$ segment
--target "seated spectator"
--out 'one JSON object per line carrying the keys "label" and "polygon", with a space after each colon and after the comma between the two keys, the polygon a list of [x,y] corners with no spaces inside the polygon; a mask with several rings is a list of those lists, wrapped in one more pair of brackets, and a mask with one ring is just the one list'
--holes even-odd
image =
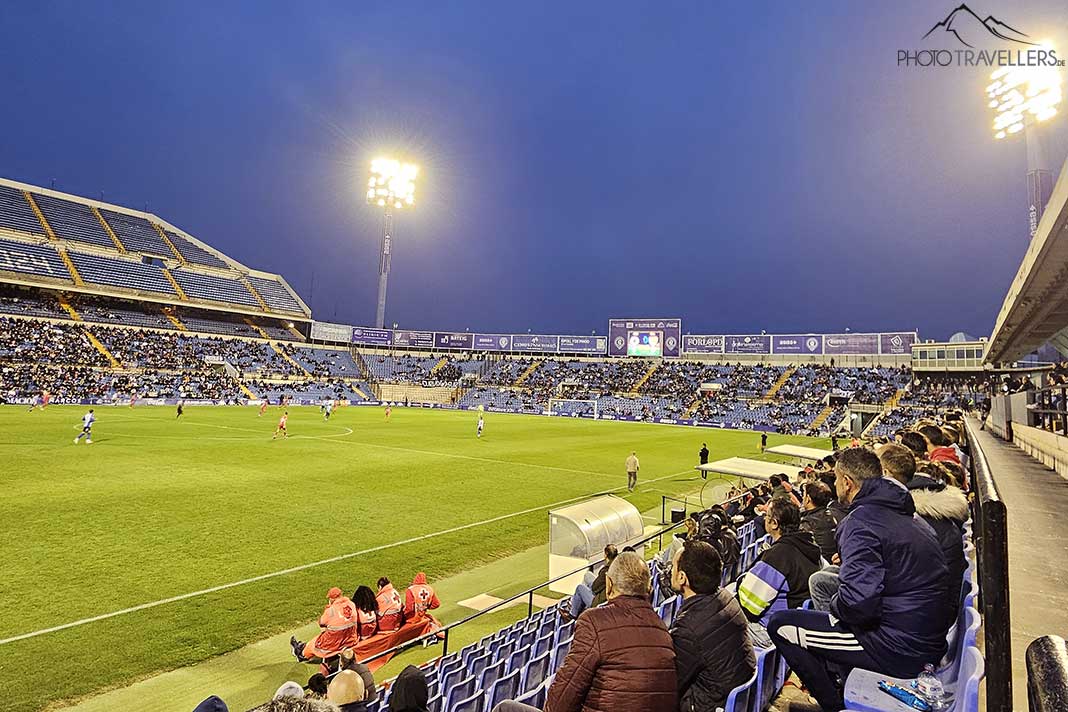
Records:
{"label": "seated spectator", "polygon": [[225,702],[217,696],[213,695],[199,703],[194,709],[193,712],[228,712],[228,708]]}
{"label": "seated spectator", "polygon": [[429,696],[428,685],[423,671],[413,665],[408,665],[398,676],[392,685],[388,708],[390,712],[427,712]]}
{"label": "seated spectator", "polygon": [[924,425],[919,428],[919,433],[927,439],[927,460],[934,462],[942,460],[949,460],[959,465],[960,461],[957,452],[950,445],[950,441],[942,429],[934,425]]}
{"label": "seated spectator", "polygon": [[364,699],[365,692],[362,678],[352,670],[341,670],[333,679],[328,686],[327,700],[336,705],[341,712],[366,712],[367,708]]}
{"label": "seated spectator", "polygon": [[275,693],[273,698],[277,699],[285,697],[298,698],[304,697],[304,690],[298,683],[291,681],[287,681],[281,685]]}
{"label": "seated spectator", "polygon": [[[963,537],[963,526],[968,517],[969,512],[967,499],[961,490],[945,483],[925,472],[916,473],[916,464],[911,452],[907,448],[889,444],[880,451],[879,456],[885,473],[906,486],[911,494],[917,514],[932,528],[939,542],[948,570],[946,585],[946,631],[951,627],[956,617],[961,598],[964,573],[967,565],[964,552]],[[925,463],[925,468],[936,469],[946,463]]]}
{"label": "seated spectator", "polygon": [[329,680],[321,673],[316,673],[309,677],[307,685],[307,697],[315,699],[325,699],[328,688]]}
{"label": "seated spectator", "polygon": [[358,661],[352,648],[348,648],[343,651],[339,657],[339,670],[350,670],[358,674],[363,682],[365,694],[364,699],[365,702],[373,702],[377,697],[377,692],[374,678],[368,666]]}
{"label": "seated spectator", "polygon": [[382,577],[377,580],[378,592],[376,596],[378,609],[379,629],[385,632],[397,631],[404,623],[404,601],[387,577]]}
{"label": "seated spectator", "polygon": [[307,662],[318,658],[324,660],[335,656],[343,650],[356,644],[357,640],[357,629],[356,610],[351,600],[344,596],[340,588],[334,587],[328,591],[328,604],[319,620],[319,625],[323,630],[317,637],[305,644],[292,637],[290,643],[298,662]]}
{"label": "seated spectator", "polygon": [[755,655],[748,635],[746,619],[734,597],[719,585],[722,569],[719,555],[710,544],[698,541],[687,541],[675,554],[671,567],[673,587],[684,599],[670,631],[674,644],[680,712],[699,712],[723,707],[731,690],[750,678],[755,670]]}
{"label": "seated spectator", "polygon": [[351,600],[356,609],[357,640],[363,640],[377,634],[379,630],[377,600],[374,592],[367,586],[359,586],[354,593]]}
{"label": "seated spectator", "polygon": [[900,484],[884,478],[882,466],[875,453],[865,448],[850,448],[842,453],[836,465],[838,499],[851,504],[850,515],[840,523],[838,540],[841,563],[839,590],[830,603],[831,612],[796,610],[779,611],[770,618],[769,635],[788,663],[824,710],[840,710],[844,706],[842,692],[829,668],[834,666],[843,678],[855,666],[898,677],[915,677],[927,663],[937,664],[946,651],[944,604],[947,571],[942,552],[930,527],[914,517],[912,498]]}
{"label": "seated spectator", "polygon": [[765,516],[765,527],[772,540],[771,546],[763,552],[738,585],[737,595],[742,608],[751,624],[750,629],[754,644],[760,647],[770,647],[771,643],[765,631],[771,615],[777,611],[789,608],[799,608],[809,596],[808,578],[822,567],[820,550],[809,531],[800,531],[800,512],[797,506],[784,498],[775,498],[769,502]]}
{"label": "seated spectator", "polygon": [[824,559],[829,562],[837,553],[837,545],[835,537],[838,524],[843,516],[841,510],[828,508],[833,499],[831,491],[823,482],[813,482],[806,487],[800,515],[801,519],[800,529],[811,533]]}
{"label": "seated spectator", "polygon": [[925,437],[917,431],[907,431],[901,434],[900,444],[908,448],[912,453],[917,462],[927,460],[927,455],[928,443]]}
{"label": "seated spectator", "polygon": [[427,582],[426,573],[418,572],[415,576],[411,585],[406,589],[404,609],[404,621],[419,621],[425,618],[430,619],[436,629],[441,627],[441,623],[428,611],[439,608],[440,602],[433,588]]}
{"label": "seated spectator", "polygon": [[561,616],[566,620],[575,619],[587,608],[603,604],[607,600],[605,582],[608,568],[618,554],[616,545],[608,544],[604,550],[604,561],[590,584],[583,583],[578,585],[572,596],[570,608],[560,608]]}
{"label": "seated spectator", "polygon": [[658,580],[653,580],[653,586],[659,588],[665,599],[673,595],[672,573],[675,556],[681,550],[686,542],[695,540],[698,529],[697,513],[691,513],[684,522],[685,530],[674,535],[668,547],[663,550],[656,556],[659,572]]}
{"label": "seated spectator", "polygon": [[675,656],[671,637],[649,602],[650,582],[648,566],[640,556],[631,552],[623,552],[613,560],[606,574],[606,605],[586,610],[577,620],[570,650],[556,674],[544,708],[545,712],[598,712],[606,710],[641,710],[645,712],[674,712],[677,707]]}

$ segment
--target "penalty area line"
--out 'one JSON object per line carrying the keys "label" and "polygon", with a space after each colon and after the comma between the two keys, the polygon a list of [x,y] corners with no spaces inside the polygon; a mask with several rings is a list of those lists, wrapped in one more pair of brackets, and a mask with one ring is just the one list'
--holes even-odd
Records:
{"label": "penalty area line", "polygon": [[[125,615],[226,590],[261,581],[279,577],[397,547],[447,535],[528,514],[565,505],[590,497],[618,492],[627,489],[623,486],[582,495],[546,505],[539,506],[405,539],[280,570],[240,580],[133,606],[123,609],[1,639],[0,646]],[[687,470],[648,480],[647,485],[684,474],[691,470]]]}

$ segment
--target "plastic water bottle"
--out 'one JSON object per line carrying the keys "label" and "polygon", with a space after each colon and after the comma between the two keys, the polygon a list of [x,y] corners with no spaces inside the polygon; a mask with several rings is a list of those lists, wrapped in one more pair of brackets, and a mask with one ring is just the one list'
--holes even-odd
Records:
{"label": "plastic water bottle", "polygon": [[948,705],[942,681],[935,674],[935,667],[931,664],[927,664],[917,679],[915,685],[917,693],[928,703],[932,712],[941,712],[947,709]]}

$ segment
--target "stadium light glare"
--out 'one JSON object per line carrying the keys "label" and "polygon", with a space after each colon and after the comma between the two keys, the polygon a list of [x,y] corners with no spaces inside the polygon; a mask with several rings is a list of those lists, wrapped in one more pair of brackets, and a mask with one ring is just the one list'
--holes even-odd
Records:
{"label": "stadium light glare", "polygon": [[392,158],[380,157],[370,161],[370,175],[367,181],[366,203],[383,209],[384,221],[382,248],[380,258],[378,299],[375,324],[377,328],[383,328],[388,277],[391,265],[394,211],[414,207],[415,199],[415,184],[420,171],[419,166]]}
{"label": "stadium light glare", "polygon": [[[1029,123],[1046,121],[1057,114],[1057,107],[1063,99],[1061,72],[1055,67],[1001,67],[991,74],[991,82],[985,89],[990,100],[988,106],[994,111],[993,129],[998,140],[1019,132]],[[1050,42],[1042,42],[1039,49],[1052,50]]]}

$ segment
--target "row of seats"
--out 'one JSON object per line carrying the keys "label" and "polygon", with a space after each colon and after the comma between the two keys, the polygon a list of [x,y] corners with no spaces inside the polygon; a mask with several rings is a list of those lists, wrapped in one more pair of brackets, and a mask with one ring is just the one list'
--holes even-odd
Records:
{"label": "row of seats", "polygon": [[174,269],[172,275],[189,298],[210,300],[219,302],[239,304],[256,308],[260,307],[259,303],[243,283],[237,279],[193,272],[181,269]]}
{"label": "row of seats", "polygon": [[186,261],[193,264],[222,268],[230,268],[229,264],[213,253],[206,250],[182,236],[170,230],[165,230],[167,237]]}
{"label": "row of seats", "polygon": [[113,241],[88,205],[41,194],[35,194],[34,199],[53,231],[59,239],[82,242],[112,249],[116,248]]}
{"label": "row of seats", "polygon": [[279,282],[273,279],[249,276],[248,280],[260,295],[271,310],[299,313],[302,311],[300,305],[290,292]]}
{"label": "row of seats", "polygon": [[56,250],[47,245],[0,239],[0,271],[14,272],[70,281],[70,274],[64,262]]}
{"label": "row of seats", "polygon": [[43,227],[22,192],[7,186],[0,186],[0,227],[38,235],[44,235]]}
{"label": "row of seats", "polygon": [[159,267],[132,260],[111,258],[95,254],[75,252],[68,253],[77,270],[84,281],[88,283],[135,289],[142,291],[176,296],[175,291]]}
{"label": "row of seats", "polygon": [[127,251],[145,252],[170,258],[174,255],[163,241],[159,234],[149,221],[144,218],[101,208],[100,212]]}

